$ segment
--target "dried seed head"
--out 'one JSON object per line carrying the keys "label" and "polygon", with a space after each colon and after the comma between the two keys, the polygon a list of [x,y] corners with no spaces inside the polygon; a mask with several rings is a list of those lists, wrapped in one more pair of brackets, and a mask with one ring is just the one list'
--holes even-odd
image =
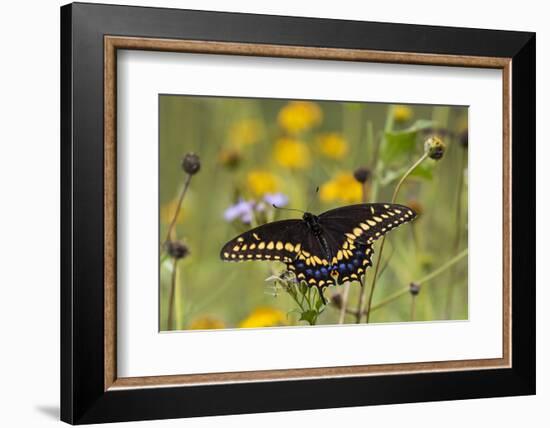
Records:
{"label": "dried seed head", "polygon": [[459,144],[464,148],[468,149],[468,129],[464,129],[458,136]]}
{"label": "dried seed head", "polygon": [[199,172],[201,164],[200,165],[200,160],[199,156],[193,153],[189,153],[184,156],[184,157],[182,161],[182,167],[184,171],[190,175],[193,175]]}
{"label": "dried seed head", "polygon": [[432,136],[425,141],[424,145],[424,149],[430,158],[435,160],[439,160],[443,157],[446,147],[442,140],[436,136]]}
{"label": "dried seed head", "polygon": [[165,249],[168,254],[172,257],[176,259],[182,259],[189,255],[189,248],[185,244],[180,241],[168,241],[165,245]]}
{"label": "dried seed head", "polygon": [[409,290],[412,296],[416,296],[419,294],[420,290],[420,284],[413,282],[411,282],[409,286]]}
{"label": "dried seed head", "polygon": [[343,299],[341,295],[340,293],[332,295],[331,299],[331,302],[336,308],[341,309],[343,304]]}
{"label": "dried seed head", "polygon": [[365,184],[363,183],[367,182],[371,175],[371,171],[368,168],[364,167],[360,167],[355,170],[353,174],[355,179],[360,183]]}
{"label": "dried seed head", "polygon": [[218,159],[219,159],[220,164],[229,169],[233,169],[238,167],[242,160],[242,156],[240,152],[236,150],[229,149],[227,150],[222,150],[219,155]]}
{"label": "dried seed head", "polygon": [[424,211],[424,207],[423,206],[419,201],[415,199],[412,199],[408,201],[406,205],[410,208],[416,213],[417,217],[417,218],[421,216],[422,215]]}

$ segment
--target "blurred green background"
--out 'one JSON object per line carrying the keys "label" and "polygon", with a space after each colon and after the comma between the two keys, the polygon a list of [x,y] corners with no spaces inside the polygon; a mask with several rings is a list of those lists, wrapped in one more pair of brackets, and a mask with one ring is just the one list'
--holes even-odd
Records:
{"label": "blurred green background", "polygon": [[[301,214],[273,209],[269,202],[274,198],[286,206],[319,213],[338,206],[361,202],[389,202],[397,181],[422,154],[424,140],[437,134],[446,144],[445,154],[439,162],[428,158],[407,179],[396,202],[408,205],[420,214],[417,220],[388,234],[382,260],[382,270],[373,299],[373,306],[391,299],[372,313],[370,322],[401,322],[467,318],[467,256],[422,285],[417,296],[400,292],[416,281],[437,270],[467,247],[467,107],[459,107],[325,101],[303,101],[160,95],[160,236],[162,241],[173,218],[186,175],[181,166],[181,158],[191,151],[200,156],[201,169],[191,180],[173,234],[188,247],[190,254],[176,264],[162,251],[160,261],[160,329],[196,329],[302,325],[293,300],[266,278],[282,269],[268,262],[227,263],[220,260],[219,252],[223,244],[245,230],[264,222],[286,218],[298,218]],[[339,323],[340,309],[330,303],[317,320],[319,325]],[[173,325],[167,325],[173,265],[176,266]],[[356,281],[349,286],[348,308],[356,309],[360,287]],[[335,301],[342,296],[344,285],[325,289],[326,297]],[[371,175],[364,186],[353,177],[357,168],[366,168]],[[356,322],[350,313],[343,318],[345,323]],[[371,285],[371,268],[366,275],[366,285]]]}

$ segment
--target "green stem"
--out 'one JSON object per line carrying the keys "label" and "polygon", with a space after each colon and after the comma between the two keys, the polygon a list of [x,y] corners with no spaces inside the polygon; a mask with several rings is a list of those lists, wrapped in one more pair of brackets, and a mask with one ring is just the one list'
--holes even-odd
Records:
{"label": "green stem", "polygon": [[180,212],[183,200],[188,189],[190,184],[192,175],[191,174],[187,174],[184,184],[184,186],[181,191],[173,218],[170,224],[166,235],[165,242],[169,241],[172,237],[172,232],[175,225]]}
{"label": "green stem", "polygon": [[398,193],[402,185],[408,176],[428,157],[428,153],[426,150],[421,157],[408,169],[397,184],[392,197],[392,205],[396,201]]}
{"label": "green stem", "polygon": [[342,299],[342,305],[340,309],[338,324],[342,324],[344,323],[347,307],[348,300],[349,296],[350,283],[346,282],[343,286]]}
{"label": "green stem", "polygon": [[[462,150],[462,152],[459,170],[458,184],[456,198],[456,202],[455,225],[456,225],[454,241],[452,251],[456,252],[460,246],[461,241],[462,223],[462,194],[464,182],[464,170],[466,162],[466,150]],[[445,313],[445,318],[450,319],[453,303],[455,287],[455,268],[450,273],[450,280],[446,298]]]}
{"label": "green stem", "polygon": [[[448,261],[437,269],[418,280],[414,282],[420,285],[430,281],[457,263],[462,259],[468,254],[468,249],[464,249],[464,250]],[[410,287],[408,286],[402,289],[395,292],[382,301],[371,307],[371,311],[374,311],[390,303],[404,295],[410,292]]]}
{"label": "green stem", "polygon": [[175,328],[174,322],[175,306],[176,282],[177,270],[177,265],[178,259],[173,257],[173,262],[172,269],[170,290],[169,299],[169,307],[167,324],[169,330],[174,330]]}
{"label": "green stem", "polygon": [[[369,323],[371,310],[370,310],[378,276],[378,272],[380,267],[380,263],[384,247],[385,241],[385,236],[383,236],[381,241],[380,248],[378,252],[377,258],[375,266],[374,274],[367,304],[366,315],[366,323]],[[392,198],[391,203],[394,204],[396,200],[402,185],[406,179],[428,156],[428,152],[426,150],[421,157],[410,167],[402,177],[396,186]],[[360,315],[363,311],[363,308],[359,311]]]}
{"label": "green stem", "polygon": [[413,321],[415,320],[416,302],[416,296],[412,295],[414,296],[411,296],[411,321]]}
{"label": "green stem", "polygon": [[356,318],[356,322],[357,324],[361,323],[361,319],[364,311],[364,302],[366,295],[366,291],[365,282],[364,280],[365,276],[359,278],[359,280],[361,287],[359,291],[360,292],[358,304],[357,311],[355,311]]}
{"label": "green stem", "polygon": [[[467,248],[460,253],[434,271],[428,274],[421,279],[413,282],[422,285],[430,281],[457,263],[469,253]],[[372,312],[383,307],[392,302],[398,299],[406,294],[410,293],[410,285],[395,292],[380,302],[374,305],[372,305],[370,311]],[[359,312],[347,309],[346,313],[352,315],[357,316]],[[363,315],[364,313],[360,314]]]}

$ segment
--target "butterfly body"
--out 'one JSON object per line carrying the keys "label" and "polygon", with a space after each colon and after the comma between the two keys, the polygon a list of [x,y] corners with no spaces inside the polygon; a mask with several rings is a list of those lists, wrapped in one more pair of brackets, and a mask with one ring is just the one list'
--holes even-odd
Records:
{"label": "butterfly body", "polygon": [[321,288],[331,285],[338,285],[350,281],[359,281],[367,268],[372,265],[373,242],[394,228],[415,218],[416,214],[408,207],[396,204],[359,204],[337,208],[317,215],[308,212],[304,213],[302,219],[284,220],[270,223],[257,227],[238,236],[223,246],[220,256],[223,261],[269,260],[281,261],[286,264],[288,269],[294,273],[298,281],[304,281],[307,285]]}

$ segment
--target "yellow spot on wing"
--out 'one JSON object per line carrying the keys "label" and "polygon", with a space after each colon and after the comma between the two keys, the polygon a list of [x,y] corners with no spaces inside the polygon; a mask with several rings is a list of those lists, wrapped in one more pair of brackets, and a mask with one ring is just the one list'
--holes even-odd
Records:
{"label": "yellow spot on wing", "polygon": [[294,246],[290,243],[286,243],[285,246],[285,250],[290,251],[288,252],[293,252],[294,250]]}
{"label": "yellow spot on wing", "polygon": [[258,249],[263,250],[265,247],[265,242],[260,242],[258,245]]}
{"label": "yellow spot on wing", "polygon": [[240,247],[237,245],[233,247],[233,251],[239,251]]}
{"label": "yellow spot on wing", "polygon": [[268,243],[267,248],[269,250],[273,250],[274,248],[274,244],[272,241]]}
{"label": "yellow spot on wing", "polygon": [[245,240],[241,237],[240,237],[236,239],[238,240],[236,241],[240,242],[243,242]]}
{"label": "yellow spot on wing", "polygon": [[371,226],[375,226],[376,224],[376,222],[372,220],[368,219],[370,220],[367,220],[367,223]]}
{"label": "yellow spot on wing", "polygon": [[252,234],[253,236],[256,240],[260,240],[260,237],[255,233]]}
{"label": "yellow spot on wing", "polygon": [[361,228],[366,231],[369,230],[370,227],[366,224],[364,223],[360,223]]}
{"label": "yellow spot on wing", "polygon": [[276,249],[278,250],[282,250],[284,246],[282,242],[281,243],[280,241],[276,243]]}
{"label": "yellow spot on wing", "polygon": [[353,231],[354,235],[358,237],[364,232],[359,228],[354,228]]}

